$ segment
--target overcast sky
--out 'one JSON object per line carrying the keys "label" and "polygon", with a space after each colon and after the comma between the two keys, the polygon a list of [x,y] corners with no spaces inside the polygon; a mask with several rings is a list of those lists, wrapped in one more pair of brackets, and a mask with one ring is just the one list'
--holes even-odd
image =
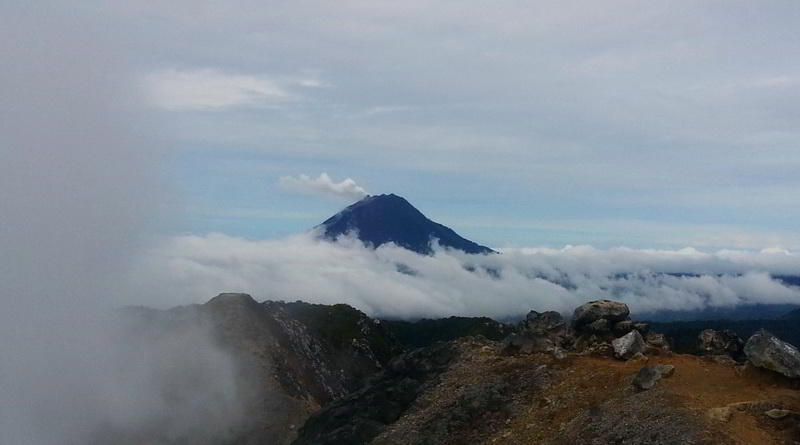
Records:
{"label": "overcast sky", "polygon": [[[800,186],[800,4],[796,1],[471,1],[170,1],[88,1],[47,7],[89,17],[106,37],[120,41],[133,92],[141,99],[166,151],[162,172],[177,193],[174,232],[199,234],[218,232],[250,238],[275,238],[307,230],[365,193],[395,193],[405,197],[432,218],[481,243],[497,247],[589,244],[600,247],[800,248],[798,190]],[[43,6],[32,14],[48,16]]]}

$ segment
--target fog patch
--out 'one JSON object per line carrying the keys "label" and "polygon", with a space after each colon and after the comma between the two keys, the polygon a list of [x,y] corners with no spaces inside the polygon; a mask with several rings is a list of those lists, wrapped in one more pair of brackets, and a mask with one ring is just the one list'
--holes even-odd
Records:
{"label": "fog patch", "polygon": [[0,17],[0,57],[4,62],[0,75],[0,201],[2,205],[0,281],[0,444],[170,443],[178,438],[213,437],[212,431],[227,430],[229,415],[219,415],[218,410],[237,413],[233,362],[213,343],[209,329],[199,325],[183,331],[142,332],[123,328],[116,310],[122,304],[135,302],[139,290],[125,279],[131,259],[139,254],[165,194],[156,179],[158,156],[145,130],[150,124],[138,111],[132,82],[111,33],[101,24],[80,18],[74,7],[55,2],[47,5],[10,7]]}

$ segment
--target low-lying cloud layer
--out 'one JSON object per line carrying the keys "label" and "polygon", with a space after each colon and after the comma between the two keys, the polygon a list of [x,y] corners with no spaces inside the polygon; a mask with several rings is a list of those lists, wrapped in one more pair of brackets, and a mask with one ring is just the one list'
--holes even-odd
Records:
{"label": "low-lying cloud layer", "polygon": [[358,200],[367,196],[366,190],[349,177],[339,182],[333,181],[325,171],[315,178],[302,174],[296,177],[290,176],[284,176],[279,179],[279,184],[282,189],[293,193],[325,196],[354,201]]}
{"label": "low-lying cloud layer", "polygon": [[636,313],[663,310],[691,310],[728,307],[756,303],[800,303],[800,289],[789,287],[773,279],[770,274],[793,274],[800,269],[800,256],[789,252],[769,250],[759,252],[729,251],[705,253],[692,249],[673,250],[598,249],[582,246],[559,249],[509,249],[498,255],[470,255],[438,248],[434,256],[422,256],[388,244],[372,251],[353,238],[331,243],[319,240],[311,233],[280,240],[256,241],[215,234],[204,236],[180,236],[167,241],[138,268],[136,276],[154,286],[146,291],[153,304],[163,306],[204,300],[222,291],[249,292],[258,299],[302,300],[327,304],[348,303],[374,316],[407,318],[458,315],[482,315],[500,318],[520,316],[532,309],[568,312],[582,302],[600,298],[626,301]]}

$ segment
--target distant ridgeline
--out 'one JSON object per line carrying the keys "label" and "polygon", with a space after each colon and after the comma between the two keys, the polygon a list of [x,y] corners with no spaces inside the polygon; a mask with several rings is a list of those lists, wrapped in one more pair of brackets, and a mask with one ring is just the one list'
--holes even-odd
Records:
{"label": "distant ridgeline", "polygon": [[664,334],[672,339],[674,351],[681,353],[696,353],[698,335],[702,330],[707,329],[723,330],[728,329],[734,332],[741,338],[748,338],[759,329],[765,329],[783,340],[796,345],[800,344],[800,309],[795,309],[778,318],[764,319],[740,319],[736,320],[726,319],[654,322],[650,323],[653,330]]}

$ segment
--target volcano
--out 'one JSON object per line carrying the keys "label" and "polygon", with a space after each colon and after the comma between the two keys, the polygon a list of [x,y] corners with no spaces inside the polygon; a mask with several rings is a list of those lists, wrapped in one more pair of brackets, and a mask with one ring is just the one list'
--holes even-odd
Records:
{"label": "volcano", "polygon": [[464,238],[451,229],[429,219],[405,199],[394,194],[383,194],[366,197],[347,207],[318,226],[322,231],[322,236],[330,240],[335,240],[340,236],[353,233],[364,243],[374,248],[387,243],[393,243],[401,247],[426,255],[434,253],[431,244],[436,240],[442,246],[463,251],[470,254],[482,254],[497,253],[491,249]]}

